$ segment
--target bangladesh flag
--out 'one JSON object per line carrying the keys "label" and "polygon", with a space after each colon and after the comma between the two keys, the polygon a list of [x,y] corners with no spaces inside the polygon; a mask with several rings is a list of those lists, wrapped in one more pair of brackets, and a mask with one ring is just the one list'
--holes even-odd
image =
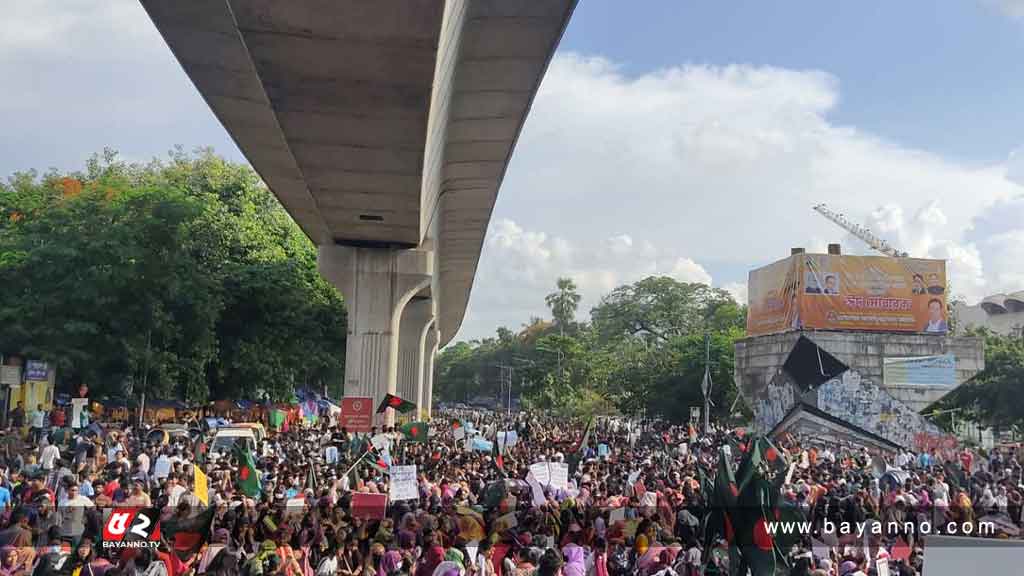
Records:
{"label": "bangladesh flag", "polygon": [[376,413],[380,414],[385,412],[387,408],[391,408],[401,413],[406,413],[416,410],[416,404],[395,395],[387,394],[378,407]]}
{"label": "bangladesh flag", "polygon": [[456,418],[452,420],[452,430],[456,430],[462,427],[463,425],[460,419]]}
{"label": "bangladesh flag", "polygon": [[160,523],[160,530],[164,539],[169,543],[171,548],[181,559],[185,559],[196,553],[208,539],[215,512],[217,507],[210,506],[200,513],[185,517],[175,515],[165,520]]}
{"label": "bangladesh flag", "polygon": [[261,485],[259,473],[256,467],[254,455],[248,450],[244,450],[240,448],[236,448],[236,456],[239,462],[239,468],[237,481],[240,491],[249,496],[255,498],[259,497],[261,493]]}
{"label": "bangladesh flag", "polygon": [[789,572],[784,551],[793,544],[798,535],[772,535],[767,528],[767,523],[775,521],[802,521],[800,509],[783,502],[781,491],[788,465],[784,454],[763,436],[749,440],[745,447],[743,459],[735,472],[724,451],[720,450],[718,469],[711,498],[711,505],[706,525],[705,542],[710,545],[716,537],[724,537],[730,544],[731,574],[747,574],[748,568],[752,576],[773,576],[781,570]]}
{"label": "bangladesh flag", "polygon": [[428,437],[429,426],[426,422],[419,421],[403,424],[400,429],[406,440],[410,442],[426,442]]}

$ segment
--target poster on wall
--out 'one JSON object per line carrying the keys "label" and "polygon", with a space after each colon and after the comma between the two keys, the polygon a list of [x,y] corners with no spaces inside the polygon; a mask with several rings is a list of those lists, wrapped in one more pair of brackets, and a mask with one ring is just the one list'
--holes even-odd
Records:
{"label": "poster on wall", "polygon": [[956,384],[956,358],[950,354],[930,356],[897,358],[885,358],[883,362],[883,382],[886,387],[930,387],[953,388]]}
{"label": "poster on wall", "polygon": [[818,254],[798,254],[751,272],[748,283],[748,335],[768,334],[803,329],[882,331],[940,334],[948,332],[945,261],[924,259]]}

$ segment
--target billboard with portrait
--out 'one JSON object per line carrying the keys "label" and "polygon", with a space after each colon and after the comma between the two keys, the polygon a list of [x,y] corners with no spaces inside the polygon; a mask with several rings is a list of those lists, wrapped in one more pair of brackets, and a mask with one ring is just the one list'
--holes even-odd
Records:
{"label": "billboard with portrait", "polygon": [[769,334],[799,329],[850,330],[944,334],[948,331],[945,264],[943,260],[819,254],[799,254],[750,272],[748,288],[749,295],[748,335]]}

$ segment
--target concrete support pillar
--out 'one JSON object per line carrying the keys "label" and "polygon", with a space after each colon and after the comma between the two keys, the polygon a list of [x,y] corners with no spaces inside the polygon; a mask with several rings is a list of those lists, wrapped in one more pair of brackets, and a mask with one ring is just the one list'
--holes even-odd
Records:
{"label": "concrete support pillar", "polygon": [[[371,396],[376,407],[387,393],[397,394],[398,351],[401,315],[406,305],[415,294],[430,284],[433,257],[430,251],[324,245],[319,247],[318,262],[321,275],[340,290],[345,299],[348,313],[345,379],[345,396]],[[387,411],[381,424],[391,426],[394,421],[394,411]]]}
{"label": "concrete support pillar", "polygon": [[398,383],[399,395],[404,399],[409,400],[417,404],[417,419],[421,406],[419,400],[423,370],[422,366],[424,346],[424,340],[434,318],[433,301],[428,298],[414,297],[406,306],[401,318],[399,338]]}
{"label": "concrete support pillar", "polygon": [[434,365],[434,361],[437,352],[440,335],[435,322],[424,335],[423,344],[423,361],[421,365],[422,371],[421,385],[418,403],[421,411],[426,417],[430,417],[432,409],[432,396]]}

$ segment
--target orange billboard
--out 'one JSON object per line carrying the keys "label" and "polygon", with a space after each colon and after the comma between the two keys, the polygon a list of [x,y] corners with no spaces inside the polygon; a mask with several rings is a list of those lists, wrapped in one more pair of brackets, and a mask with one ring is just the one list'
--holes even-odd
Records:
{"label": "orange billboard", "polygon": [[945,261],[939,260],[818,254],[798,254],[751,272],[748,280],[749,306],[747,335],[769,334],[801,329],[882,331],[933,333],[947,333]]}

